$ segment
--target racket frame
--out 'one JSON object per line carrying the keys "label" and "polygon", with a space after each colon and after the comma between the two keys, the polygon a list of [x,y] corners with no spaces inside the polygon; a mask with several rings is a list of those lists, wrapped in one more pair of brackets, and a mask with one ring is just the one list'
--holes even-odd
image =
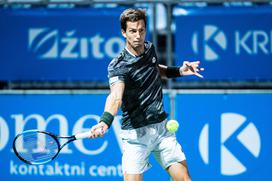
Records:
{"label": "racket frame", "polygon": [[[33,165],[40,165],[45,164],[49,162],[50,162],[55,159],[63,147],[67,145],[69,143],[75,140],[77,140],[76,139],[75,135],[71,136],[58,136],[52,133],[44,131],[37,130],[33,129],[34,130],[28,130],[21,133],[16,136],[13,141],[13,150],[17,157],[22,161],[28,164]],[[16,148],[16,140],[21,136],[27,133],[31,133],[29,132],[34,132],[39,133],[46,134],[50,136],[55,140],[57,144],[58,150],[54,156],[49,160],[42,162],[31,162],[25,159],[21,156],[20,155]],[[59,139],[70,139],[63,144],[61,146],[60,143]]]}

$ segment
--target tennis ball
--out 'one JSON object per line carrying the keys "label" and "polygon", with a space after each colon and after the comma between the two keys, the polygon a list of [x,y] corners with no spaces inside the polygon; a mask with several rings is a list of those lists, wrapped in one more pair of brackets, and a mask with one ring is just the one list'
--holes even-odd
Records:
{"label": "tennis ball", "polygon": [[175,120],[169,120],[166,125],[166,127],[169,132],[174,133],[178,130],[179,126],[179,123]]}

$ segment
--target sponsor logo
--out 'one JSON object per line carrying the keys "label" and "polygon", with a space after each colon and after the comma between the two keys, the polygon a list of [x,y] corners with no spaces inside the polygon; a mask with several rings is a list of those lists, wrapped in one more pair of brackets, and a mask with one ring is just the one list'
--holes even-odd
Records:
{"label": "sponsor logo", "polygon": [[125,43],[121,37],[112,37],[107,39],[99,34],[97,34],[91,37],[80,37],[77,30],[61,31],[57,29],[43,28],[30,28],[28,32],[28,47],[29,51],[33,53],[40,59],[84,59],[93,58],[98,59],[109,58],[113,58],[117,56],[121,51],[124,47]]}
{"label": "sponsor logo", "polygon": [[237,56],[244,55],[248,55],[252,56],[257,55],[272,55],[272,31],[262,30],[253,30],[255,29],[241,30],[235,29],[227,32],[222,30],[221,28],[215,25],[204,25],[200,31],[193,32],[191,44],[192,44],[192,49],[194,53],[200,55],[204,60],[209,61],[215,61],[221,59],[221,58],[227,50],[227,52]]}
{"label": "sponsor logo", "polygon": [[155,63],[156,62],[156,58],[154,56],[152,59],[152,63]]}
{"label": "sponsor logo", "polygon": [[[247,170],[247,165],[238,159],[242,157],[242,155],[234,154],[235,149],[242,148],[239,150],[246,154],[246,155],[253,156],[253,158],[258,158],[261,150],[261,141],[259,133],[257,129],[253,123],[248,121],[244,116],[239,114],[233,113],[224,113],[221,115],[220,136],[220,171],[222,175],[237,175],[242,173]],[[199,140],[199,148],[201,157],[205,164],[210,164],[210,157],[209,152],[211,152],[210,148],[212,147],[209,142],[210,138],[209,137],[210,129],[209,124],[205,124],[201,132]],[[235,145],[234,147],[231,145]]]}
{"label": "sponsor logo", "polygon": [[8,141],[9,137],[8,126],[5,120],[0,116],[0,151],[4,148],[5,148],[6,145]]}
{"label": "sponsor logo", "polygon": [[[192,44],[193,50],[195,53],[199,53],[199,49],[203,49],[203,55],[206,61],[213,61],[219,59],[219,53],[220,49],[222,50],[226,50],[227,46],[227,39],[223,31],[222,31],[217,27],[213,25],[205,25],[203,29],[202,36],[199,35],[199,32],[194,33],[192,39]],[[198,37],[203,37],[203,40],[199,40],[201,39]]]}

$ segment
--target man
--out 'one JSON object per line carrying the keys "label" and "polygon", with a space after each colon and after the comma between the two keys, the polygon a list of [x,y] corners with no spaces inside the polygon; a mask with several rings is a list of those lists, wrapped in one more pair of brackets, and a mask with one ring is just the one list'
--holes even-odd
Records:
{"label": "man", "polygon": [[123,144],[122,168],[125,181],[141,181],[143,177],[143,173],[151,167],[148,161],[149,154],[153,153],[155,157],[162,167],[166,169],[174,181],[191,181],[184,154],[179,143],[178,143],[174,134],[167,131],[165,126],[167,115],[164,110],[162,96],[162,84],[161,77],[165,77],[172,78],[187,75],[194,75],[202,77],[198,72],[203,69],[198,68],[200,62],[184,62],[181,67],[169,67],[159,64],[156,55],[154,46],[149,42],[145,42],[146,30],[146,15],[144,10],[138,9],[127,9],[120,15],[121,29],[122,34],[126,40],[126,46],[119,56],[111,61],[108,68],[110,87],[110,93],[107,98],[104,112],[99,123],[92,127],[93,138],[102,136],[107,131],[111,124],[120,107],[122,107],[122,125],[121,136]]}

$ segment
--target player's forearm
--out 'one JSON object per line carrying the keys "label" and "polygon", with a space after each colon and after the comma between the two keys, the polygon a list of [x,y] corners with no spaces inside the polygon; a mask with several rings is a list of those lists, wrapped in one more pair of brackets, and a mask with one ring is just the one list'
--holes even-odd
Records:
{"label": "player's forearm", "polygon": [[104,112],[101,117],[101,121],[102,121],[108,125],[108,127],[110,127],[114,119],[114,117],[117,113],[122,103],[122,98],[125,86],[125,85],[123,82],[119,82],[112,85],[111,86],[111,92],[107,98],[105,106]]}
{"label": "player's forearm", "polygon": [[117,93],[117,95],[113,93],[111,93],[107,98],[105,106],[104,112],[101,117],[101,121],[105,123],[108,127],[108,129],[111,125],[114,119],[114,117],[117,113],[119,108],[121,105],[121,98],[120,100]]}
{"label": "player's forearm", "polygon": [[119,96],[113,93],[111,93],[107,98],[105,106],[105,110],[103,111],[108,112],[114,116],[116,115],[118,111],[121,106],[122,102],[121,98],[117,97]]}

